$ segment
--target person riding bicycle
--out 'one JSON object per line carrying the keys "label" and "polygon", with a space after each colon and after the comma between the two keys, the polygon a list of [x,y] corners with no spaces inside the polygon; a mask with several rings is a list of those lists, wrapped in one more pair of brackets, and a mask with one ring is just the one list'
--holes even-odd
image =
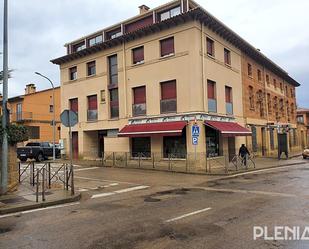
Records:
{"label": "person riding bicycle", "polygon": [[239,150],[239,155],[242,159],[244,163],[245,166],[247,166],[247,158],[250,154],[250,153],[246,146],[244,145],[246,144],[242,144]]}

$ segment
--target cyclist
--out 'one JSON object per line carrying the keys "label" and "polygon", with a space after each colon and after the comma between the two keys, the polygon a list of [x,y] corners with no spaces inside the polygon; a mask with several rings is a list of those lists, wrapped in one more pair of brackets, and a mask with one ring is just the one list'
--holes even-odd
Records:
{"label": "cyclist", "polygon": [[245,145],[246,144],[242,144],[240,148],[239,149],[239,155],[242,159],[243,162],[246,167],[247,165],[247,158],[250,154],[250,153]]}

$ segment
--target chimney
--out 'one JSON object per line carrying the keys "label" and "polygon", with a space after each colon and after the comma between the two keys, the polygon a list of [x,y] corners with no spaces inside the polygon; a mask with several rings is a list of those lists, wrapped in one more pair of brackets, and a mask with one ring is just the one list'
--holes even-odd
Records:
{"label": "chimney", "polygon": [[35,93],[36,92],[36,88],[35,84],[30,83],[32,84],[27,84],[25,90],[25,95]]}
{"label": "chimney", "polygon": [[149,7],[145,5],[141,5],[140,7],[139,5],[139,14],[143,14],[149,11],[150,8]]}

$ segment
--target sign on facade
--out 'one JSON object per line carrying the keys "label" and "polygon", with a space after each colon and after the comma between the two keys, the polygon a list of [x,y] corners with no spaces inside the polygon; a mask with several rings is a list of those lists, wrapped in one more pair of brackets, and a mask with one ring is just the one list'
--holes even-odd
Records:
{"label": "sign on facade", "polygon": [[193,145],[197,145],[198,143],[198,137],[192,137],[192,143]]}
{"label": "sign on facade", "polygon": [[193,125],[192,128],[192,137],[198,137],[200,134],[200,127],[196,125]]}

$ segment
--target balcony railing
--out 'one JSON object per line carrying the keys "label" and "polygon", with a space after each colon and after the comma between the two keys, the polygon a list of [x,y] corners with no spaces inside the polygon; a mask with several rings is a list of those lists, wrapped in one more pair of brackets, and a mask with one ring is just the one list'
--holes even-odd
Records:
{"label": "balcony railing", "polygon": [[31,112],[18,112],[16,113],[11,113],[10,119],[12,119],[9,121],[16,122],[22,122],[30,120],[33,120],[33,113]]}
{"label": "balcony railing", "polygon": [[217,111],[217,103],[216,99],[208,99],[208,111],[211,112],[212,112],[216,113]]}
{"label": "balcony railing", "polygon": [[138,104],[133,104],[132,106],[132,110],[133,116],[137,116],[146,115],[146,103],[142,103]]}
{"label": "balcony railing", "polygon": [[96,121],[98,118],[98,114],[97,110],[88,110],[87,113],[87,120],[90,121]]}
{"label": "balcony railing", "polygon": [[231,103],[226,103],[226,114],[231,115],[233,115],[233,104]]}
{"label": "balcony railing", "polygon": [[177,100],[175,99],[163,99],[165,100],[161,100],[160,103],[161,113],[172,113],[177,111]]}

